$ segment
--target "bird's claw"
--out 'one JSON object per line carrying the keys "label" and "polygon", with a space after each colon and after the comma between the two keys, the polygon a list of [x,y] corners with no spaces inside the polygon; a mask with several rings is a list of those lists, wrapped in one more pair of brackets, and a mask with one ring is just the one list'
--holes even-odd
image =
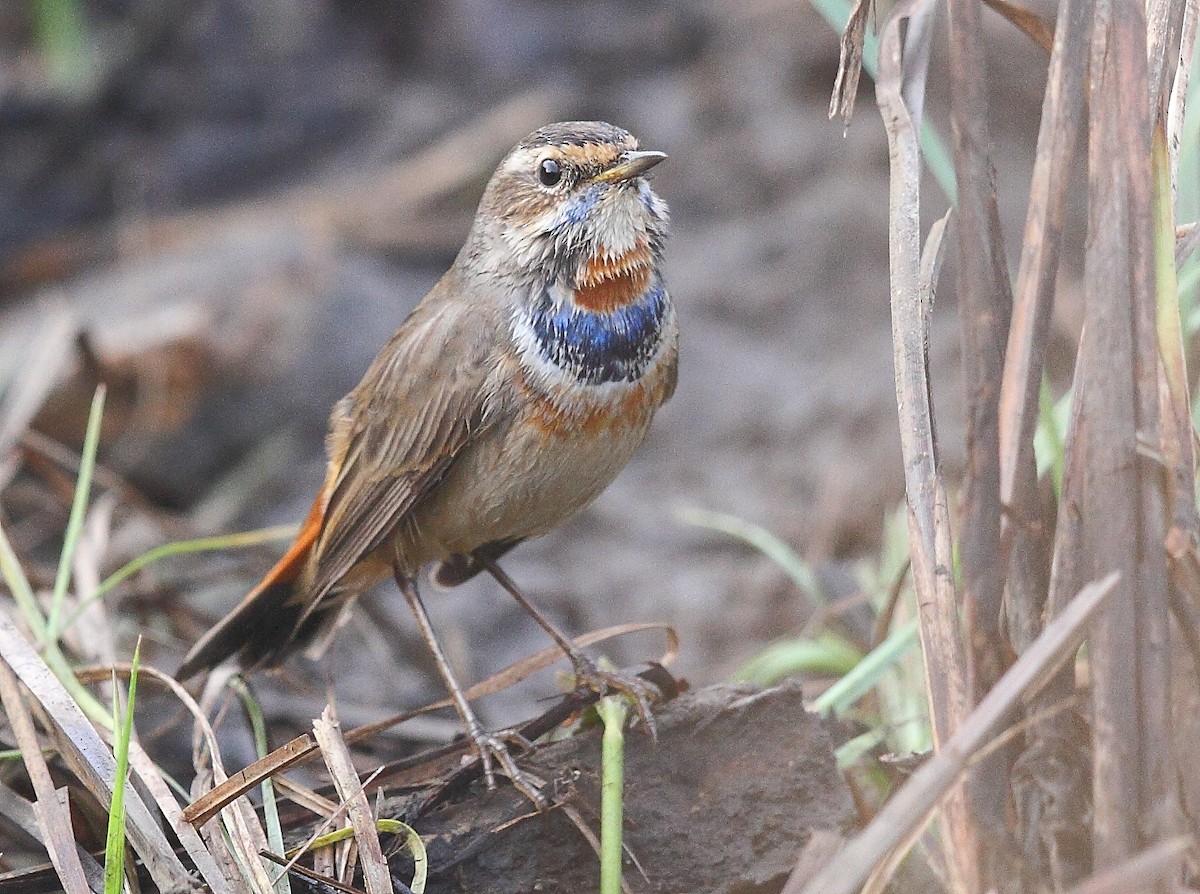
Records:
{"label": "bird's claw", "polygon": [[538,784],[518,767],[508,748],[510,742],[527,751],[532,747],[530,742],[515,731],[490,732],[477,725],[467,731],[481,766],[486,785],[489,791],[496,789],[494,765],[498,764],[501,771],[521,793],[531,801],[538,810],[544,810],[548,805],[547,799],[541,792]]}
{"label": "bird's claw", "polygon": [[576,685],[585,687],[603,696],[616,693],[626,696],[633,702],[639,717],[652,740],[657,740],[657,728],[651,705],[662,697],[657,687],[636,675],[603,668],[586,656],[573,657]]}

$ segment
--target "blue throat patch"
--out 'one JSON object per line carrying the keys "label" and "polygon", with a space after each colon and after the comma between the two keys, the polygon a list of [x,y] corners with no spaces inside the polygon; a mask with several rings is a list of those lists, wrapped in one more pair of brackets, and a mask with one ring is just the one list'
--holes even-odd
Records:
{"label": "blue throat patch", "polygon": [[661,327],[668,309],[668,297],[660,281],[654,281],[640,298],[626,306],[607,313],[589,311],[564,303],[558,307],[545,292],[530,310],[529,319],[543,359],[576,377],[582,383],[596,385],[612,382],[634,382],[643,375],[661,340]]}

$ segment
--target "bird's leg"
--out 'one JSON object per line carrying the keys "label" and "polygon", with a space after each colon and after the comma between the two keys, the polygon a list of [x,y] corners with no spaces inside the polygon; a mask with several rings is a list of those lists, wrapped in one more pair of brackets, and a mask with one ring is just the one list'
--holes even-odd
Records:
{"label": "bird's leg", "polygon": [[651,708],[651,702],[659,698],[660,694],[656,687],[637,676],[603,669],[568,637],[523,594],[509,575],[501,569],[495,560],[485,557],[479,557],[483,566],[500,585],[527,611],[558,645],[571,661],[578,682],[603,695],[609,692],[619,692],[634,700],[638,713],[651,737],[656,737],[656,725]]}
{"label": "bird's leg", "polygon": [[481,763],[484,777],[489,790],[495,789],[494,759],[515,786],[540,809],[548,804],[539,789],[518,767],[502,737],[485,730],[472,709],[462,688],[459,684],[436,637],[415,580],[395,565],[392,572],[417,622],[422,638],[432,654],[440,674],[464,725],[466,732]]}

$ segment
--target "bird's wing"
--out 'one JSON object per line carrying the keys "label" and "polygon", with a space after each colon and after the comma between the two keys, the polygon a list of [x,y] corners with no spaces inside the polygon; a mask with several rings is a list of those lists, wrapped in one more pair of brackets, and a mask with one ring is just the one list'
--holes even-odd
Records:
{"label": "bird's wing", "polygon": [[473,439],[504,416],[500,401],[488,384],[496,365],[497,340],[486,337],[488,325],[463,302],[426,301],[406,322],[377,357],[359,385],[335,407],[330,430],[330,471],[320,531],[313,546],[312,577],[304,597],[312,609],[358,561],[386,542],[421,498],[442,479],[453,460]]}

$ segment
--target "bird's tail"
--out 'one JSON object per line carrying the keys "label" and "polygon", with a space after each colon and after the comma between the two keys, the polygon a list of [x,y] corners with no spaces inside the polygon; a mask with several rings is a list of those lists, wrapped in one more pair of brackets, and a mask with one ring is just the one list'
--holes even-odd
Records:
{"label": "bird's tail", "polygon": [[206,633],[191,649],[176,674],[177,679],[184,680],[203,670],[210,669],[231,656],[237,656],[240,664],[246,668],[272,666],[280,662],[297,640],[298,628],[311,626],[305,621],[307,601],[299,590],[303,573],[322,526],[325,502],[322,495],[317,498],[309,515],[292,546],[256,587],[231,612]]}

